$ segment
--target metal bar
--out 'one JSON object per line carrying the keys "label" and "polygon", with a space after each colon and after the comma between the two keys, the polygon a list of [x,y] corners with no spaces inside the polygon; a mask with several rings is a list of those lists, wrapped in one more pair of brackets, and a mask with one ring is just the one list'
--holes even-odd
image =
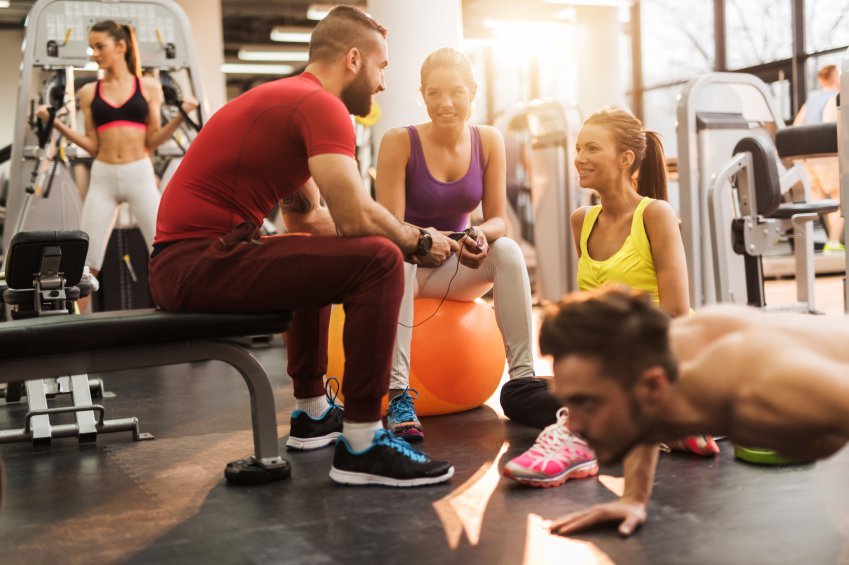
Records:
{"label": "metal bar", "polygon": [[31,410],[26,414],[24,431],[28,433],[31,431],[31,421],[40,416],[45,415],[65,413],[74,413],[82,411],[97,411],[101,422],[105,414],[105,408],[101,405],[92,405],[87,405],[49,408],[36,410]]}
{"label": "metal bar", "polygon": [[[92,405],[91,393],[87,374],[78,374],[70,376],[71,384],[71,389],[74,405],[78,407]],[[97,432],[96,426],[97,421],[92,410],[85,410],[74,413],[80,436],[86,434],[96,436]],[[103,420],[102,413],[99,420]]]}
{"label": "metal bar", "polygon": [[796,269],[797,302],[806,305],[809,312],[815,312],[815,276],[813,250],[813,222],[820,216],[815,213],[794,214],[791,219],[791,223],[795,239],[794,250]]}
{"label": "metal bar", "polygon": [[256,459],[265,463],[280,461],[277,433],[276,408],[271,384],[263,368],[249,352],[239,346],[222,341],[197,341],[111,349],[99,351],[85,351],[63,354],[0,360],[0,382],[9,382],[55,376],[71,373],[95,373],[152,367],[212,360],[217,360],[231,365],[242,375],[248,388],[251,404],[251,418]]}
{"label": "metal bar", "polygon": [[726,41],[725,0],[714,0],[714,26],[715,48],[715,57],[714,70],[721,72],[727,70]]}
{"label": "metal bar", "polygon": [[[728,199],[731,191],[730,178],[744,168],[750,169],[750,162],[751,158],[749,153],[743,153],[734,157],[713,179],[708,190],[708,213],[712,243],[712,257],[714,265],[715,289],[715,302],[734,302],[734,298],[731,294],[731,287],[727,267],[729,262],[728,257],[728,250],[725,245],[721,245],[720,229],[718,225],[719,211],[724,201]],[[730,230],[731,226],[725,226]]]}
{"label": "metal bar", "polygon": [[[104,420],[102,424],[98,424],[97,432],[101,434],[130,431],[133,432],[133,437],[135,441],[153,438],[148,434],[140,434],[138,428],[138,420],[135,418],[125,418],[123,419]],[[0,444],[27,441],[35,441],[31,431],[25,428],[14,430],[6,430],[0,431]],[[81,437],[83,440],[90,439],[90,436],[80,436],[78,428],[76,424],[60,424],[52,427],[51,432],[51,438]]]}
{"label": "metal bar", "polygon": [[804,0],[792,0],[791,9],[792,33],[792,45],[791,88],[792,116],[796,115],[804,102],[806,94],[806,72],[805,63],[806,59],[805,46],[805,27]]}
{"label": "metal bar", "polygon": [[[51,427],[47,410],[48,409],[43,380],[35,378],[26,381],[26,390],[28,405],[31,409],[27,414],[27,430],[32,429],[32,433],[31,437],[36,441],[49,441],[52,436]],[[31,424],[29,422],[31,415],[33,415]]]}
{"label": "metal bar", "polygon": [[641,39],[642,35],[641,26],[641,9],[640,2],[635,2],[631,5],[630,22],[631,48],[632,56],[632,109],[635,115],[639,120],[644,121],[644,90],[642,66],[642,48]]}

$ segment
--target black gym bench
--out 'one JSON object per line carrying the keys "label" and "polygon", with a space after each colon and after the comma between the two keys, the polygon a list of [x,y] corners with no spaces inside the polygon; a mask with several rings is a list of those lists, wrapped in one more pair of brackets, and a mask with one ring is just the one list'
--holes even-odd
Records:
{"label": "black gym bench", "polygon": [[[12,243],[7,270],[11,267],[30,278],[36,276],[34,286],[29,291],[30,305],[12,314],[25,314],[22,318],[0,323],[0,383],[13,383],[73,375],[83,375],[87,395],[88,374],[214,360],[229,364],[242,375],[249,390],[254,443],[254,456],[227,464],[225,477],[233,483],[258,484],[287,478],[290,472],[289,463],[280,456],[277,433],[277,418],[272,386],[263,368],[244,346],[226,339],[251,335],[281,333],[289,328],[291,312],[259,314],[201,313],[174,313],[148,309],[72,315],[73,301],[64,298],[78,295],[77,283],[82,273],[82,264],[76,269],[80,248],[84,259],[88,238],[81,232],[34,232],[17,234]],[[76,436],[89,441],[100,433],[133,429],[135,438],[139,439],[136,419],[104,420],[104,407],[91,403],[90,399],[73,407],[42,408],[28,412],[23,430],[4,432],[29,437],[33,435],[32,422],[37,419],[46,427],[47,438]],[[74,424],[49,425],[48,415],[62,412],[86,412],[92,419]],[[40,266],[26,270],[20,266],[37,258]],[[33,302],[44,315],[29,317]],[[28,247],[41,250],[38,254],[21,252]],[[23,291],[11,292],[4,295],[16,297]],[[48,288],[58,278],[57,288]],[[73,270],[70,279],[64,275]],[[85,246],[78,245],[85,238]]]}

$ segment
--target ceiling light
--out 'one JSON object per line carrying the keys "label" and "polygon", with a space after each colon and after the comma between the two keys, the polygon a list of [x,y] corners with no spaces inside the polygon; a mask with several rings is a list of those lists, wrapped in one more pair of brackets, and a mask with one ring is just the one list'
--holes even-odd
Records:
{"label": "ceiling light", "polygon": [[250,64],[225,63],[221,65],[220,69],[222,73],[229,74],[264,74],[285,75],[290,74],[294,71],[294,67],[290,65],[272,65]]}
{"label": "ceiling light", "polygon": [[9,8],[10,6],[10,1],[8,0],[0,0],[0,8]]}
{"label": "ceiling light", "polygon": [[309,43],[311,35],[311,30],[307,28],[286,26],[276,26],[271,30],[270,39],[273,41],[281,42],[304,43]]}
{"label": "ceiling light", "polygon": [[245,61],[272,62],[278,61],[293,62],[304,62],[308,61],[308,51],[304,50],[292,50],[268,48],[257,48],[243,47],[238,52],[238,59]]}
{"label": "ceiling light", "polygon": [[330,4],[310,4],[307,10],[306,17],[310,20],[319,21],[326,17],[330,11],[334,6]]}

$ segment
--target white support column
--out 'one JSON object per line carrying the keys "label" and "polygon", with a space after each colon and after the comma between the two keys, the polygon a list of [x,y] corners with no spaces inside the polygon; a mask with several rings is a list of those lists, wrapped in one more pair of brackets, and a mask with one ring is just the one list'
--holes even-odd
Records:
{"label": "white support column", "polygon": [[849,204],[849,48],[845,53],[841,64],[840,87],[840,94],[841,104],[838,108],[838,122],[837,127],[840,188],[841,214],[844,219],[844,238],[846,242],[846,258],[847,274],[844,278],[844,312],[849,315],[849,215],[846,211]]}
{"label": "white support column", "polygon": [[394,127],[408,125],[426,120],[426,113],[417,101],[416,94],[420,86],[420,67],[427,55],[437,49],[444,47],[460,49],[463,35],[461,0],[368,0],[367,12],[389,31],[387,35],[389,62],[385,77],[387,90],[375,97],[381,109],[381,118],[374,127],[374,142],[377,149],[384,132]]}
{"label": "white support column", "polygon": [[578,90],[578,100],[581,111],[587,115],[604,106],[612,105],[623,106],[625,101],[619,60],[620,56],[620,39],[618,13],[618,8],[599,6],[576,6],[577,51],[575,58],[577,62],[579,83]]}
{"label": "white support column", "polygon": [[212,114],[226,102],[226,92],[224,74],[220,71],[224,60],[223,34],[221,0],[176,0],[186,13],[191,24],[203,90],[206,100],[208,115]]}

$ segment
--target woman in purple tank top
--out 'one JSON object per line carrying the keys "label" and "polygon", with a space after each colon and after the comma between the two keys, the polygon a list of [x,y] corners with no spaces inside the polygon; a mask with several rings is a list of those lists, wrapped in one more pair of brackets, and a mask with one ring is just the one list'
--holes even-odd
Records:
{"label": "woman in purple tank top", "polygon": [[[390,403],[387,418],[388,428],[397,435],[415,441],[423,438],[423,431],[414,411],[413,399],[408,393],[413,314],[413,297],[426,297],[471,302],[494,288],[495,314],[503,337],[511,378],[533,377],[530,285],[523,255],[518,245],[506,236],[506,178],[504,142],[498,130],[489,126],[472,126],[468,122],[476,89],[473,70],[469,59],[454,49],[443,48],[429,55],[421,67],[421,91],[430,121],[423,124],[390,130],[383,136],[378,155],[376,185],[377,200],[400,219],[421,228],[434,228],[447,235],[468,229],[469,236],[462,239],[461,251],[442,262],[431,256],[407,258],[405,295],[401,309],[390,386]],[[476,226],[469,226],[470,213],[479,206],[483,207],[483,222]]]}

